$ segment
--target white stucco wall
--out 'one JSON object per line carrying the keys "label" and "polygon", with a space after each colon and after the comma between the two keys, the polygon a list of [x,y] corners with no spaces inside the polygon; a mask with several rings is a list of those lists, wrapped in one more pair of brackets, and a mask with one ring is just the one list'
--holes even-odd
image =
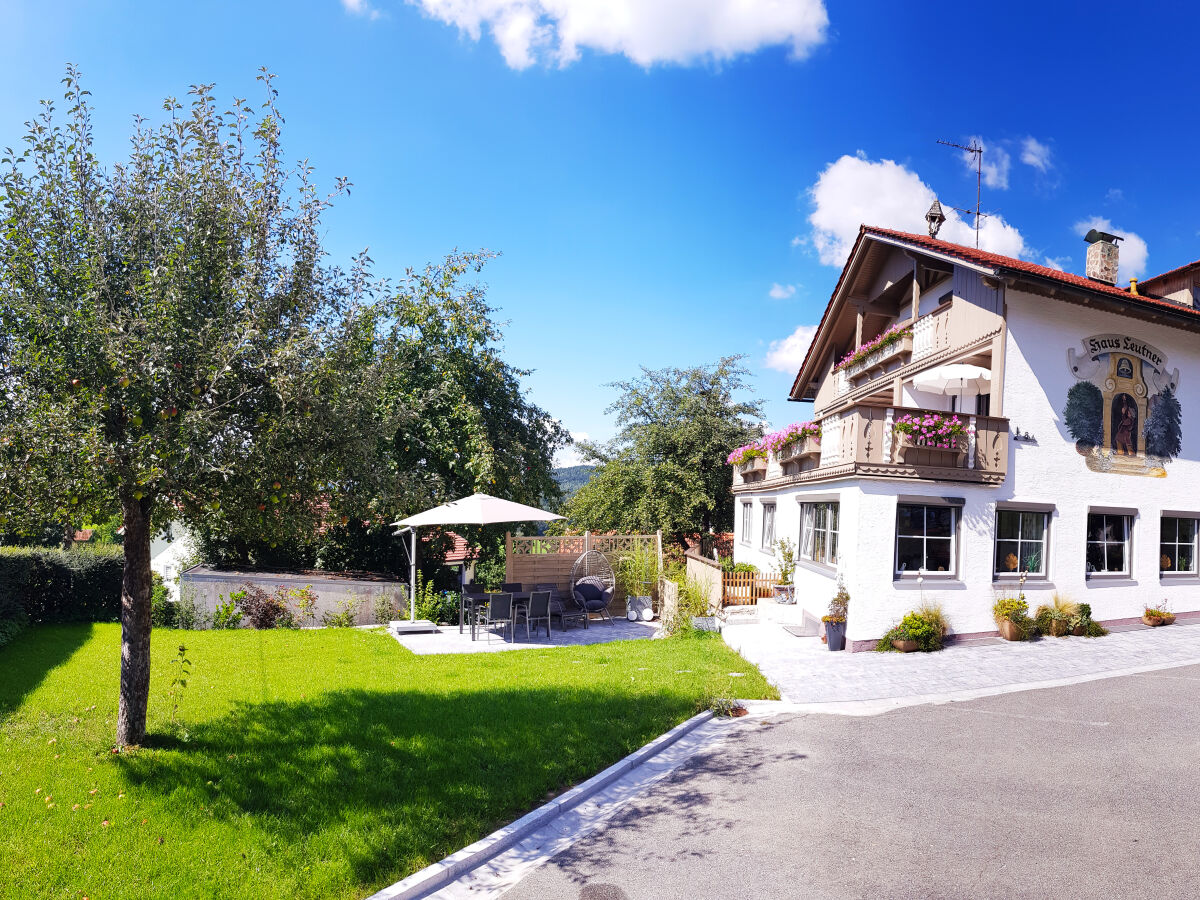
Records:
{"label": "white stucco wall", "polygon": [[[1200,578],[1159,577],[1159,520],[1162,513],[1200,515],[1200,426],[1200,358],[1200,339],[1195,333],[1010,290],[1006,299],[1008,325],[1003,409],[1012,426],[1033,435],[1035,442],[1010,441],[1007,481],[999,486],[862,479],[811,485],[737,497],[735,557],[769,571],[778,568],[772,554],[759,548],[763,501],[776,503],[776,539],[786,536],[799,543],[799,499],[840,500],[840,572],[851,595],[848,637],[852,642],[876,639],[923,599],[941,603],[955,633],[970,634],[994,631],[991,610],[997,591],[1009,586],[993,578],[995,513],[998,503],[1051,505],[1045,580],[1029,580],[1024,589],[1032,610],[1056,591],[1090,606],[1099,620],[1136,619],[1145,605],[1167,601],[1175,612],[1200,610]],[[1084,338],[1107,333],[1127,334],[1152,345],[1167,356],[1166,368],[1181,370],[1177,394],[1183,413],[1183,452],[1166,465],[1166,478],[1090,471],[1061,420],[1067,392],[1076,380],[1068,365],[1067,348],[1081,352]],[[956,578],[928,578],[922,586],[894,578],[896,507],[898,495],[961,498]],[[1086,515],[1097,508],[1129,510],[1134,514],[1129,577],[1086,577]],[[822,615],[837,585],[834,574],[800,567],[795,578],[800,609]],[[740,503],[749,498],[754,504],[754,533],[749,544],[743,542]]]}

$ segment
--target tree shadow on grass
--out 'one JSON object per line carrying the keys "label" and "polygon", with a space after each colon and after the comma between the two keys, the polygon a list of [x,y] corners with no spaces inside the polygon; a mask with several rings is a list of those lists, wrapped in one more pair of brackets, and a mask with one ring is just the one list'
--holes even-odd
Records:
{"label": "tree shadow on grass", "polygon": [[456,690],[340,691],[302,702],[241,703],[227,717],[195,727],[186,743],[158,739],[157,749],[119,759],[133,786],[169,796],[178,814],[231,819],[251,817],[253,827],[274,838],[311,847],[329,840],[324,849],[345,860],[357,884],[365,889],[392,882],[464,846],[609,765],[695,711],[691,700],[671,692],[624,694],[615,689],[514,687]]}
{"label": "tree shadow on grass", "polygon": [[20,634],[9,644],[0,651],[0,721],[4,720],[20,706],[26,696],[37,688],[51,671],[64,663],[91,638],[93,626],[88,624],[53,626],[35,626]]}

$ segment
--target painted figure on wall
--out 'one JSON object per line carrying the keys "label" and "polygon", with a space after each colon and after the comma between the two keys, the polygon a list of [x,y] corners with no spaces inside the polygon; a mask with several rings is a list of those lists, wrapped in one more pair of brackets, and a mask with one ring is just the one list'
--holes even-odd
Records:
{"label": "painted figure on wall", "polygon": [[1068,364],[1077,381],[1068,392],[1062,420],[1090,470],[1166,477],[1165,464],[1182,451],[1182,413],[1176,394],[1180,370],[1166,370],[1166,356],[1154,347],[1128,335],[1106,334],[1083,339],[1083,355],[1072,348],[1068,350]]}

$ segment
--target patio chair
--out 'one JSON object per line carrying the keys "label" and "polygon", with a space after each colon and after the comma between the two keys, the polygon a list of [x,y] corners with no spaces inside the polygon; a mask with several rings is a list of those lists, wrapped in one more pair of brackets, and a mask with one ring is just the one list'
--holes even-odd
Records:
{"label": "patio chair", "polygon": [[566,630],[567,622],[574,619],[582,622],[586,629],[587,625],[586,612],[581,605],[576,602],[573,596],[564,595],[555,583],[537,583],[534,589],[538,591],[550,591],[550,616],[559,618],[562,629]]}
{"label": "patio chair", "polygon": [[595,612],[610,623],[614,624],[609,609],[616,592],[616,577],[611,565],[606,557],[600,551],[590,550],[578,558],[573,566],[571,576],[571,591],[577,602],[582,605],[588,618]]}
{"label": "patio chair", "polygon": [[500,586],[502,591],[508,593],[521,593],[523,590],[523,585],[520,583],[504,583]]}
{"label": "patio chair", "polygon": [[508,593],[500,593],[496,594],[489,594],[487,604],[476,607],[476,627],[489,628],[495,625],[509,628],[510,635],[514,640],[513,625],[512,595]]}
{"label": "patio chair", "polygon": [[585,614],[589,619],[592,614],[599,614],[600,618],[610,624],[614,624],[609,607],[615,595],[615,588],[606,588],[600,578],[596,576],[588,576],[575,583],[573,594],[579,604],[583,607]]}
{"label": "patio chair", "polygon": [[517,618],[523,618],[526,624],[527,638],[530,637],[530,624],[535,622],[533,633],[538,633],[540,629],[540,622],[545,621],[548,639],[551,635],[550,607],[551,597],[551,591],[535,591],[531,592],[528,605],[520,610],[514,618],[514,625]]}

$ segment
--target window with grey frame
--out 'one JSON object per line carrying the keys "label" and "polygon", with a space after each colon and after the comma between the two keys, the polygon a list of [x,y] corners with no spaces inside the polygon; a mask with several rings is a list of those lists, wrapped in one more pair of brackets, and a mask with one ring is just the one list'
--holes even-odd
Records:
{"label": "window with grey frame", "polygon": [[836,566],[838,559],[839,527],[839,502],[815,502],[801,504],[800,558],[829,566]]}
{"label": "window with grey frame", "polygon": [[994,574],[1001,576],[1009,575],[1016,576],[1023,574],[1035,576],[1046,575],[1046,559],[1047,531],[1049,516],[1048,512],[998,509],[996,515]]}
{"label": "window with grey frame", "polygon": [[769,549],[773,548],[775,537],[775,521],[776,503],[762,503],[762,521],[761,544],[762,549]]}
{"label": "window with grey frame", "polygon": [[748,544],[751,542],[753,530],[752,526],[753,522],[753,506],[752,502],[743,502],[742,507],[742,531],[741,538],[742,542]]}
{"label": "window with grey frame", "polygon": [[914,575],[923,570],[927,574],[953,575],[956,570],[956,539],[958,515],[956,507],[935,505],[898,504],[896,524],[895,571],[897,575]]}
{"label": "window with grey frame", "polygon": [[1165,574],[1177,573],[1188,574],[1197,574],[1196,556],[1198,527],[1196,518],[1186,517],[1162,516],[1160,527],[1160,573]]}
{"label": "window with grey frame", "polygon": [[1129,549],[1131,530],[1131,516],[1122,514],[1089,513],[1087,521],[1086,568],[1087,575],[1100,574],[1119,574],[1124,575],[1129,573]]}

